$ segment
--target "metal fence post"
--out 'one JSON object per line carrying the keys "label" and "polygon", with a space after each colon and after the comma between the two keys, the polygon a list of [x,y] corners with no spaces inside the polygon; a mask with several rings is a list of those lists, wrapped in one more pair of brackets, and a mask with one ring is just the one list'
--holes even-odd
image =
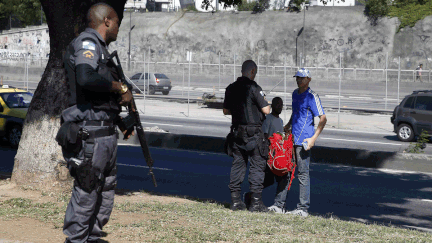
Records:
{"label": "metal fence post", "polygon": [[221,69],[221,55],[219,50],[219,67],[218,65],[219,69],[219,75],[218,73],[219,84],[219,90],[220,92],[221,79],[220,75]]}
{"label": "metal fence post", "polygon": [[[286,55],[284,58],[284,104],[286,108],[287,104],[287,97],[285,96],[287,96],[286,92],[287,94],[286,79]],[[286,116],[286,109],[284,109],[284,122],[287,123]]]}
{"label": "metal fence post", "polygon": [[259,83],[259,78],[260,74],[259,69],[259,63],[260,59],[258,54],[257,67],[257,73],[256,76],[258,85]]}
{"label": "metal fence post", "polygon": [[399,100],[400,84],[400,76],[401,68],[400,57],[399,55],[399,59],[398,72],[398,89],[397,98],[397,102],[399,105]]}
{"label": "metal fence post", "polygon": [[387,109],[387,105],[388,93],[388,70],[387,72],[388,66],[388,51],[386,54],[385,75],[386,84],[385,103],[385,109]]}
{"label": "metal fence post", "polygon": [[233,68],[234,76],[234,80],[233,81],[237,80],[236,79],[236,71],[235,73],[236,69],[235,71],[236,59],[236,54],[234,54],[234,63]]}
{"label": "metal fence post", "polygon": [[339,82],[339,93],[338,97],[339,101],[338,108],[338,129],[340,129],[340,115],[341,99],[341,80],[342,76],[341,78],[342,72],[341,74],[342,68],[342,53],[340,53],[340,65]]}

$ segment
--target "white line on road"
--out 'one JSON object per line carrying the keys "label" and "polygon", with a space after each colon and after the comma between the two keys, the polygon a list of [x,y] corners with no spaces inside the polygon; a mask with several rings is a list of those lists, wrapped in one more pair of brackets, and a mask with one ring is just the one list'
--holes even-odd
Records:
{"label": "white line on road", "polygon": [[179,127],[183,127],[183,125],[178,125],[168,124],[156,123],[144,122],[140,122],[143,124],[159,125],[172,126]]}
{"label": "white line on road", "polygon": [[[133,165],[125,164],[117,163],[117,165],[124,166],[133,167],[146,168],[150,168],[147,166]],[[167,170],[172,171],[172,169],[164,168],[157,167],[153,167],[153,169],[158,170]]]}
{"label": "white line on road", "polygon": [[365,97],[353,96],[349,96],[349,99],[356,99],[365,100],[369,100],[373,98],[369,97]]}
{"label": "white line on road", "polygon": [[350,142],[365,143],[374,144],[391,145],[396,146],[400,146],[403,144],[387,143],[377,142],[367,141],[355,140],[341,139],[329,138],[325,138],[322,137],[318,139],[329,140],[342,141],[346,142]]}
{"label": "white line on road", "polygon": [[391,132],[383,133],[385,132],[372,132],[364,131],[358,130],[360,131],[352,130],[341,129],[331,128],[325,128],[325,130],[337,131],[344,132],[358,133],[367,134],[374,134],[391,135],[395,135],[395,133]]}

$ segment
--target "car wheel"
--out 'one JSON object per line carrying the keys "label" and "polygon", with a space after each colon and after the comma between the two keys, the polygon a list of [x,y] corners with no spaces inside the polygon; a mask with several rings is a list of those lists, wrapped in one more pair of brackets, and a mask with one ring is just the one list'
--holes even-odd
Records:
{"label": "car wheel", "polygon": [[403,123],[404,124],[400,124],[397,129],[397,135],[399,139],[400,140],[404,142],[409,142],[413,141],[415,136],[414,137],[414,132],[411,126],[407,124]]}
{"label": "car wheel", "polygon": [[14,148],[18,148],[19,143],[21,138],[22,133],[22,129],[21,126],[17,125],[14,125],[8,132],[8,140],[10,145]]}
{"label": "car wheel", "polygon": [[155,93],[155,88],[152,86],[150,86],[149,89],[149,93],[150,95],[154,95]]}
{"label": "car wheel", "polygon": [[168,95],[169,93],[169,91],[162,91],[163,96],[164,95]]}

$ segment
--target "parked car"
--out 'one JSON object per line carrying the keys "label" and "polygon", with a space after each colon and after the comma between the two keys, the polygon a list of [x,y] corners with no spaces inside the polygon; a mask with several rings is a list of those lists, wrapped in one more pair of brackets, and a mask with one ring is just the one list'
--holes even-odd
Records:
{"label": "parked car", "polygon": [[24,90],[8,86],[9,85],[0,86],[0,136],[8,140],[8,141],[12,147],[17,148],[21,137],[22,132],[22,128],[33,94]]}
{"label": "parked car", "polygon": [[420,91],[415,91],[410,95],[406,96],[398,106],[394,110],[391,120],[394,126],[394,131],[398,137],[401,141],[410,142],[414,140],[418,136],[425,130],[429,133],[429,136],[432,136],[432,90],[418,90]]}
{"label": "parked car", "polygon": [[[172,87],[171,85],[171,81],[165,74],[157,73],[145,73],[145,88],[144,86],[143,77],[142,73],[137,73],[130,78],[133,83],[142,91],[147,90],[147,86],[148,88],[149,89],[147,93],[152,95],[156,92],[162,92],[163,95],[168,95]],[[135,87],[135,92],[139,93],[139,89],[138,91]]]}

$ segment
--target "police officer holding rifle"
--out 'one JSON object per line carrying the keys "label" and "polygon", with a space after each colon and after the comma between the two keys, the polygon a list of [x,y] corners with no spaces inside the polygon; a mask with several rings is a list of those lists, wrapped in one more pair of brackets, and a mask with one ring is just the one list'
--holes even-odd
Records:
{"label": "police officer holding rifle", "polygon": [[[75,178],[71,199],[66,210],[63,231],[67,236],[66,242],[96,242],[101,236],[102,228],[108,221],[113,208],[115,194],[114,190],[117,183],[116,177],[117,143],[118,136],[116,125],[121,129],[127,140],[133,133],[133,125],[138,127],[137,123],[125,123],[119,115],[121,111],[121,106],[127,106],[131,107],[133,99],[131,88],[124,83],[119,82],[122,73],[111,59],[107,47],[112,42],[116,40],[119,29],[119,17],[112,7],[104,3],[97,3],[90,8],[87,14],[88,28],[72,41],[67,48],[64,58],[64,62],[69,92],[68,108],[63,111],[61,117],[62,125],[55,140],[62,146],[62,151],[71,175]],[[147,162],[153,163],[148,153]],[[139,117],[131,121],[139,121]]]}

